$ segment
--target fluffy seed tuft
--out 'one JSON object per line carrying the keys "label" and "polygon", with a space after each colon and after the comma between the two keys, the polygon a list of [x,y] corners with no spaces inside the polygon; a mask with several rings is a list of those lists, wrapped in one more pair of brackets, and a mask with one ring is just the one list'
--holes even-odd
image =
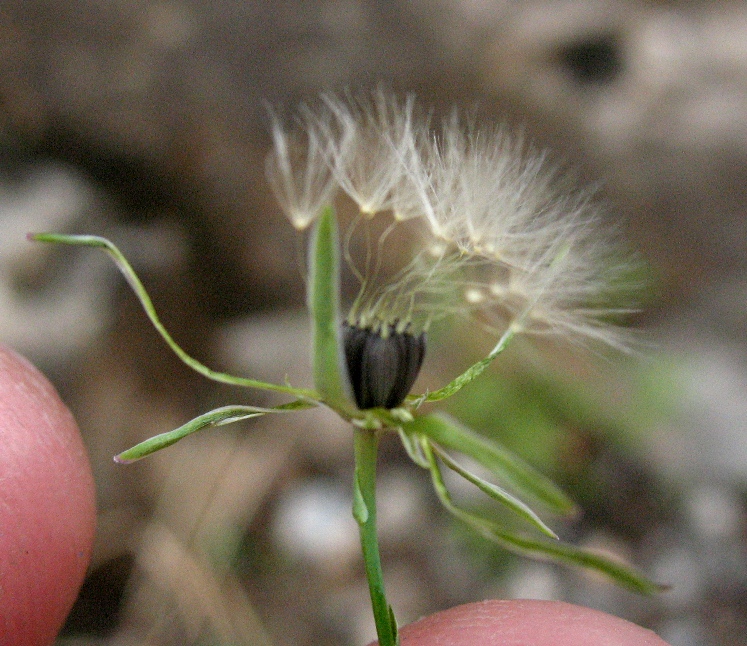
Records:
{"label": "fluffy seed tuft", "polygon": [[[570,336],[625,347],[624,337],[608,320],[626,310],[614,306],[611,287],[624,282],[635,265],[625,258],[613,234],[606,230],[587,194],[575,192],[541,154],[502,127],[478,127],[473,120],[462,120],[456,112],[438,125],[417,110],[412,96],[401,102],[382,91],[365,100],[324,95],[320,109],[302,108],[296,130],[288,134],[276,120],[273,127],[274,151],[268,161],[268,174],[281,206],[295,227],[304,230],[339,191],[355,202],[359,212],[345,235],[345,257],[361,287],[346,320],[352,329],[387,333],[388,328],[423,332],[434,320],[455,313],[476,314],[498,333],[510,326],[520,332]],[[389,272],[388,248],[405,245],[406,257]],[[370,227],[377,227],[379,238],[372,242]]]}

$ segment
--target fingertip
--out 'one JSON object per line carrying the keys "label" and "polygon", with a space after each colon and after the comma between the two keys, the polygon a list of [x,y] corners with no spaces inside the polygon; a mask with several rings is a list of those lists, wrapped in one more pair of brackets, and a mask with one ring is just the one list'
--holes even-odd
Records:
{"label": "fingertip", "polygon": [[401,646],[432,646],[437,643],[452,646],[569,646],[669,646],[653,632],[623,619],[592,609],[563,602],[534,600],[490,600],[455,607],[429,616],[400,629]]}

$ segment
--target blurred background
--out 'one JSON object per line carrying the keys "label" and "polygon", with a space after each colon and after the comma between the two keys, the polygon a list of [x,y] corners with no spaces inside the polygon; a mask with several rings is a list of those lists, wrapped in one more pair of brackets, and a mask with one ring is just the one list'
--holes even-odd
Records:
{"label": "blurred background", "polygon": [[[25,232],[47,230],[107,235],[122,248],[144,280],[168,329],[189,353],[212,366],[262,379],[309,386],[308,335],[295,234],[274,203],[263,174],[268,145],[267,105],[283,112],[324,90],[366,89],[381,83],[400,92],[413,92],[438,114],[456,104],[517,127],[598,188],[610,214],[649,263],[657,282],[636,322],[646,342],[640,357],[603,359],[572,352],[540,353],[518,343],[449,407],[456,416],[509,446],[563,485],[585,510],[574,524],[553,523],[565,538],[624,556],[673,590],[646,600],[579,572],[510,557],[453,523],[438,507],[424,472],[409,463],[395,439],[383,443],[379,493],[384,570],[391,601],[402,623],[455,604],[499,596],[561,599],[600,608],[652,628],[674,646],[734,646],[747,644],[747,9],[742,1],[267,0],[4,0],[0,16],[0,339],[30,358],[50,376],[80,422],[98,484],[99,526],[93,564],[60,645],[360,645],[375,637],[351,506],[352,442],[350,430],[323,410],[204,431],[134,466],[116,466],[113,454],[224,403],[272,404],[269,395],[217,386],[193,374],[169,353],[106,258],[94,251],[29,244]],[[432,340],[419,388],[438,386],[481,356],[474,340],[444,328]],[[483,505],[485,500],[457,490],[464,504]]]}

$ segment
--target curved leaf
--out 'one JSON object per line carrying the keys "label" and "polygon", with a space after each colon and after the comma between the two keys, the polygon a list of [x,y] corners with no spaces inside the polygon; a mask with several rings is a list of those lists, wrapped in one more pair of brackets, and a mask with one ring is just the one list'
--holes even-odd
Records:
{"label": "curved leaf", "polygon": [[512,489],[523,498],[531,498],[545,504],[551,512],[566,515],[570,515],[576,512],[576,506],[553,482],[515,455],[493,441],[470,430],[445,415],[428,415],[415,418],[412,422],[404,423],[400,426],[405,433],[422,435],[442,446],[467,455],[490,470],[502,484]]}
{"label": "curved leaf", "polygon": [[441,472],[433,452],[424,446],[429,458],[431,475],[435,490],[443,506],[451,513],[483,536],[520,555],[540,560],[550,560],[570,565],[580,566],[603,574],[619,585],[637,593],[648,595],[666,590],[667,586],[655,583],[634,569],[609,557],[562,542],[530,537],[503,529],[498,524],[484,517],[465,511],[455,505],[443,481]]}
{"label": "curved leaf", "polygon": [[114,458],[115,462],[126,464],[139,460],[173,444],[187,436],[206,427],[223,425],[252,418],[271,413],[287,412],[309,408],[315,405],[300,399],[291,403],[272,408],[264,408],[238,405],[221,407],[199,416],[174,430],[156,435],[119,454]]}
{"label": "curved leaf", "polygon": [[175,342],[158,317],[152,302],[142,283],[125,257],[115,245],[105,238],[91,235],[69,235],[49,233],[29,234],[28,238],[34,241],[100,248],[106,251],[135,293],[149,319],[160,335],[172,350],[184,363],[197,372],[214,381],[237,386],[255,388],[283,393],[310,399],[317,399],[318,395],[314,391],[287,386],[268,383],[257,380],[239,377],[212,370],[189,355]]}
{"label": "curved leaf", "polygon": [[517,331],[517,324],[508,328],[501,337],[490,353],[485,357],[471,366],[445,386],[437,390],[425,394],[421,396],[422,401],[426,401],[430,402],[437,401],[450,397],[481,374],[506,347]]}
{"label": "curved leaf", "polygon": [[500,487],[483,479],[464,468],[438,447],[431,444],[431,448],[447,467],[473,484],[490,497],[511,510],[547,536],[554,539],[558,539],[557,535],[542,521],[536,513],[523,502]]}

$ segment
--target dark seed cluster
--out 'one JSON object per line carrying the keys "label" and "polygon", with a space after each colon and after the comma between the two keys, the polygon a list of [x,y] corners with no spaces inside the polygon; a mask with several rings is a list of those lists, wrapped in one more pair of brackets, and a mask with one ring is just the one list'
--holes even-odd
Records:
{"label": "dark seed cluster", "polygon": [[355,326],[345,322],[342,328],[345,355],[349,378],[358,408],[362,410],[379,407],[389,409],[399,406],[410,391],[418,375],[425,355],[426,339],[425,331],[416,336],[406,331],[397,331],[395,325],[391,324],[385,327],[383,332]]}

